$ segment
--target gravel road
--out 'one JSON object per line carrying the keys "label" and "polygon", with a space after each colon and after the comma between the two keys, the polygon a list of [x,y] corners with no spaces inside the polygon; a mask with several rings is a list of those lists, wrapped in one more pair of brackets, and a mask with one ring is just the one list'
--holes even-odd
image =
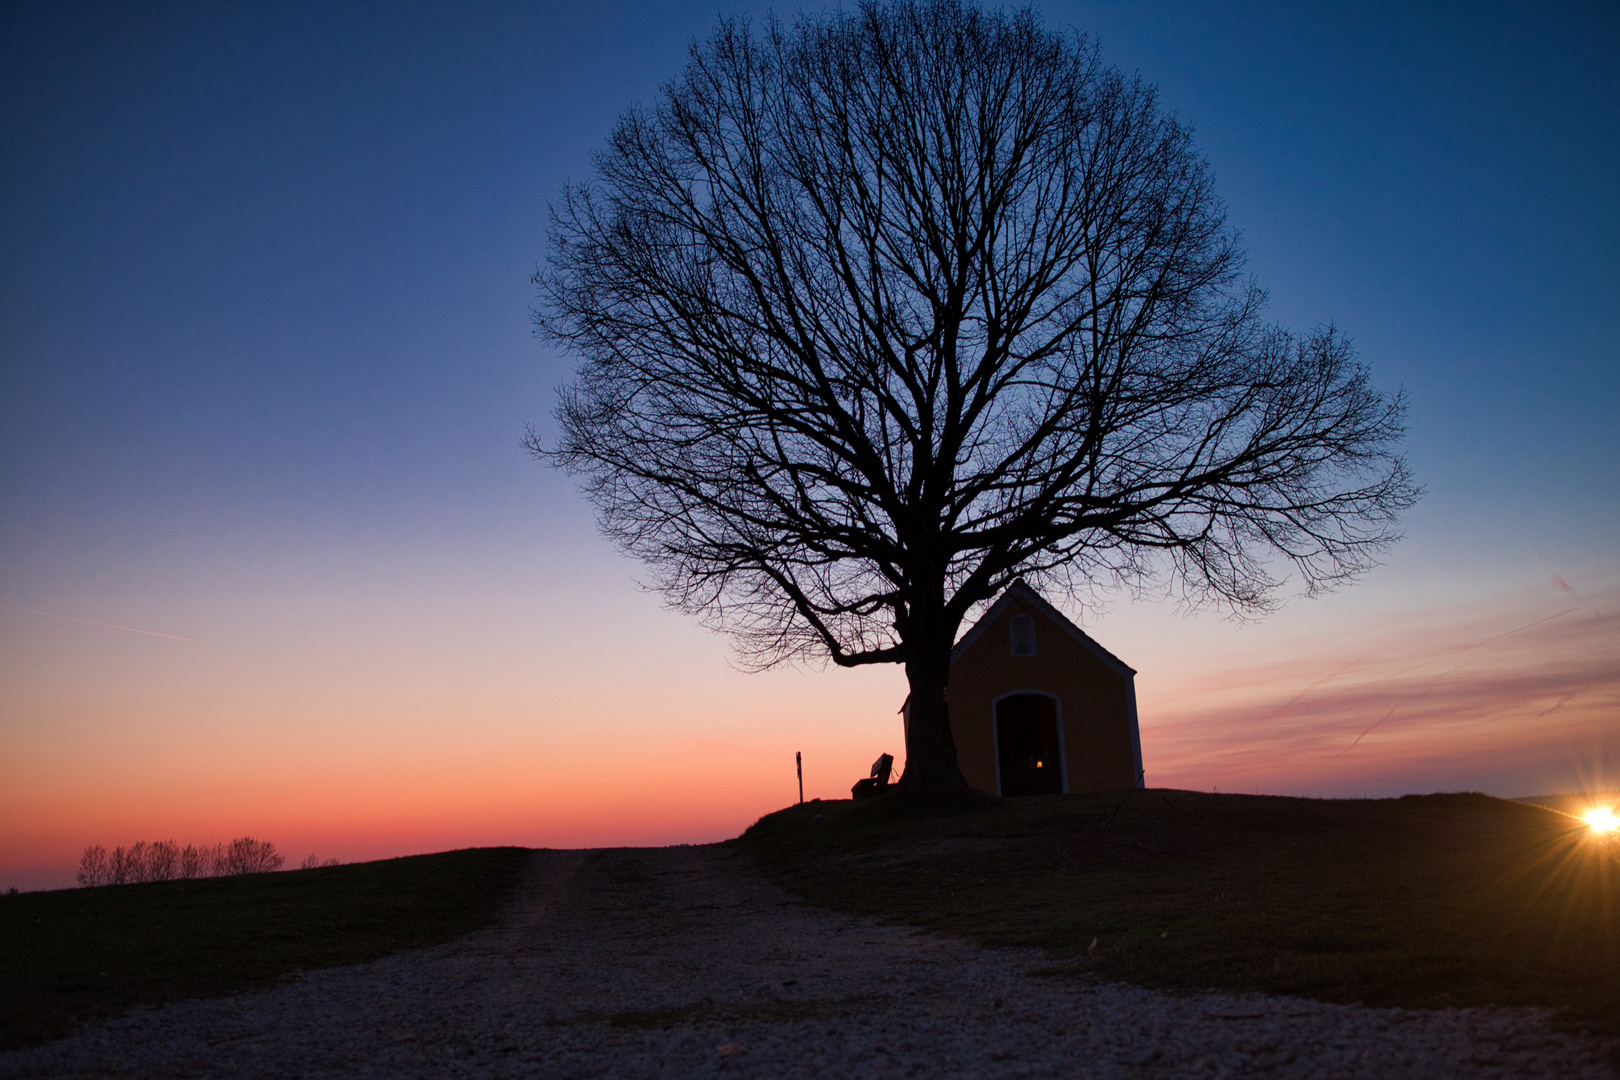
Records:
{"label": "gravel road", "polygon": [[1226,993],[1174,994],[1033,973],[1052,964],[1037,952],[993,950],[806,907],[767,882],[744,856],[725,846],[538,853],[501,924],[442,946],[360,966],[303,974],[263,992],[144,1010],[37,1048],[0,1054],[0,1076],[327,1077],[993,1077],[1612,1078],[1617,1075],[1600,1044],[1555,1032],[1529,1010],[1380,1010]]}

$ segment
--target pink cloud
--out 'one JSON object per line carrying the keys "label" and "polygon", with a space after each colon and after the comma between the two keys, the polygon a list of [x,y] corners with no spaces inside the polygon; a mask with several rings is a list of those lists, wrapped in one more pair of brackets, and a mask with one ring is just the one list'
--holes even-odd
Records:
{"label": "pink cloud", "polygon": [[1485,782],[1525,786],[1508,794],[1531,794],[1547,783],[1596,783],[1620,761],[1620,588],[1583,597],[1557,578],[1561,596],[1509,596],[1494,602],[1401,613],[1328,629],[1267,658],[1230,657],[1157,688],[1144,702],[1144,743],[1154,783],[1339,793],[1364,790],[1388,793],[1402,785],[1475,786]]}

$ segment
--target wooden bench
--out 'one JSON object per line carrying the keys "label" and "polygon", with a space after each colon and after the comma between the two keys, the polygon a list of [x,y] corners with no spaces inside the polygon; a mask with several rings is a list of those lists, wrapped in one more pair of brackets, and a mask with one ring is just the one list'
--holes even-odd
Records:
{"label": "wooden bench", "polygon": [[883,792],[889,784],[894,759],[892,755],[883,753],[872,766],[870,776],[857,781],[852,788],[852,798],[857,800],[875,797]]}

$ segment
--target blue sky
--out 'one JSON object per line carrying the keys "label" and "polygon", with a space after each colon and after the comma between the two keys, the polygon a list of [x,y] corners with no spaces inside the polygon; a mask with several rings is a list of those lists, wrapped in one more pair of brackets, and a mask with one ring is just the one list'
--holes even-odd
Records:
{"label": "blue sky", "polygon": [[[568,178],[582,178],[613,120],[630,102],[650,100],[715,17],[711,5],[83,6],[10,7],[6,30],[4,216],[5,503],[8,553],[40,536],[38,522],[82,538],[106,512],[167,544],[175,528],[389,532],[527,501],[513,433],[523,418],[544,422],[566,363],[528,340],[529,273],[544,254],[545,204]],[[1440,529],[1492,556],[1594,551],[1619,523],[1612,411],[1617,379],[1617,87],[1613,7],[1362,6],[1358,14],[1302,15],[1279,6],[1048,5],[1047,22],[1090,29],[1112,62],[1159,84],[1165,105],[1195,126],[1279,320],[1299,327],[1332,320],[1354,339],[1383,382],[1413,395],[1411,453],[1432,496],[1412,526]]]}
{"label": "blue sky", "polygon": [[[252,708],[273,687],[306,687],[287,708],[321,713],[320,754],[366,756],[375,739],[437,738],[426,715],[394,728],[376,718],[401,669],[440,665],[445,681],[419,691],[462,701],[467,740],[497,746],[519,719],[482,729],[490,686],[506,704],[569,681],[533,656],[567,638],[582,606],[680,677],[744,686],[717,742],[754,747],[756,710],[842,678],[886,702],[898,677],[827,672],[738,683],[723,646],[634,587],[636,571],[597,538],[584,500],[520,449],[525,420],[548,430],[553,393],[570,364],[531,337],[532,272],[545,257],[546,203],[578,178],[624,108],[652,100],[721,11],[769,13],[749,4],[11,4],[0,13],[0,668],[0,735],[33,794],[12,809],[38,825],[0,838],[44,866],[45,836],[74,800],[66,750],[142,739],[177,746],[232,724],[275,743],[277,720]],[[1331,637],[1344,621],[1468,609],[1484,628],[1565,597],[1552,575],[1597,612],[1620,582],[1620,258],[1620,9],[1611,4],[1373,4],[1336,6],[1044,3],[1047,24],[1092,32],[1108,61],[1159,85],[1163,105],[1194,126],[1278,320],[1298,328],[1331,322],[1354,341],[1380,384],[1411,395],[1409,458],[1428,495],[1408,519],[1409,538],[1363,584],[1250,629],[1127,602],[1077,617],[1149,677]],[[209,661],[127,651],[168,645],[91,623],[151,629],[236,650]],[[1551,783],[1496,764],[1435,773],[1433,785]],[[845,720],[830,725],[826,756],[870,761],[873,738]],[[1344,781],[1374,792],[1425,782],[1423,773],[1371,771]],[[533,706],[534,755],[553,754],[544,732],[576,729]],[[1337,791],[1327,772],[1276,777],[1277,787]],[[1599,687],[1595,716],[1612,716],[1617,673]],[[165,788],[129,786],[129,808]],[[181,731],[142,726],[189,712]],[[1220,783],[1188,763],[1177,778]]]}

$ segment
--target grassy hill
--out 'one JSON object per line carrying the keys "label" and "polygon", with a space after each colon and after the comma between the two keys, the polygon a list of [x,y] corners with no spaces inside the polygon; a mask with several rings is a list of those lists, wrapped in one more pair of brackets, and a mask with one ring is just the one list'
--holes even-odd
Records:
{"label": "grassy hill", "polygon": [[[1053,977],[1107,977],[1163,987],[1246,989],[1381,1006],[1536,1005],[1554,1008],[1571,1028],[1620,1036],[1620,849],[1595,842],[1582,822],[1545,808],[1469,794],[1378,800],[1323,800],[1148,790],[1125,797],[970,798],[937,804],[890,794],[872,802],[815,802],[768,815],[735,841],[780,882],[813,902],[998,944],[1049,949]],[[63,1035],[78,1021],[115,1015],[135,1005],[230,993],[272,983],[289,972],[364,962],[404,949],[427,947],[490,924],[518,879],[529,853],[501,847],[304,871],[0,896],[0,1049]]]}
{"label": "grassy hill", "polygon": [[1580,821],[1547,809],[1473,794],[1412,796],[1381,800],[1320,800],[1155,790],[1099,799],[1060,796],[999,800],[981,797],[935,806],[893,794],[866,803],[824,802],[792,807],[759,820],[739,841],[775,879],[815,903],[970,937],[986,944],[1042,947],[1054,955],[1053,975],[1105,976],[1159,987],[1244,989],[1379,1006],[1539,1005],[1559,1009],[1562,1023],[1599,1034],[1620,1035],[1620,862],[1614,845],[1597,842]]}
{"label": "grassy hill", "polygon": [[136,1005],[232,993],[270,983],[290,972],[366,962],[400,950],[430,946],[490,923],[518,878],[529,853],[523,848],[476,849],[310,870],[0,896],[0,1048],[23,1046],[66,1034],[76,1022],[116,1015]]}

